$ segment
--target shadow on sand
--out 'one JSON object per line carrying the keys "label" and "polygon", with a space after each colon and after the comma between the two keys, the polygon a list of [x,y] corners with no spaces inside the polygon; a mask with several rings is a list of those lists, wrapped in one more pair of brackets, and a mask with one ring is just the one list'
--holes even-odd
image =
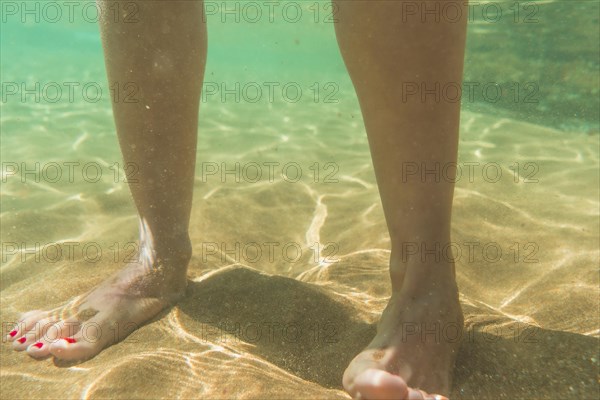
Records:
{"label": "shadow on sand", "polygon": [[[324,387],[341,389],[342,372],[354,356],[367,345],[376,332],[376,326],[356,319],[357,311],[341,297],[321,287],[284,277],[268,275],[248,268],[234,266],[217,271],[198,282],[190,282],[187,296],[177,306],[187,318],[190,330],[202,330],[203,340],[246,343],[248,351],[303,379],[317,383]],[[577,399],[598,398],[598,339],[584,335],[548,330],[522,324],[511,326],[511,321],[489,319],[469,326],[462,338],[462,344],[455,371],[453,399],[497,399],[568,398]],[[466,320],[477,311],[465,307]]]}

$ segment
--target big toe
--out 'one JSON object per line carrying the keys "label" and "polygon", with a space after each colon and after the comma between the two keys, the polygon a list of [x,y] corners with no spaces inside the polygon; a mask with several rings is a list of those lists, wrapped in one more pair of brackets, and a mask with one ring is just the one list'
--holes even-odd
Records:
{"label": "big toe", "polygon": [[419,390],[409,388],[405,381],[400,377],[383,370],[373,369],[367,369],[356,377],[354,381],[353,391],[356,397],[362,400],[443,400],[448,400],[444,397],[439,395],[431,395]]}
{"label": "big toe", "polygon": [[71,361],[83,361],[93,357],[101,351],[109,342],[110,337],[101,335],[103,324],[101,324],[102,321],[93,318],[81,325],[79,331],[70,336],[67,336],[68,330],[59,328],[59,332],[66,333],[61,338],[50,343],[48,351],[51,355],[60,360]]}
{"label": "big toe", "polygon": [[100,344],[87,341],[79,335],[75,335],[75,337],[69,338],[62,338],[49,345],[49,353],[58,359],[68,361],[84,361],[98,354],[103,348]]}

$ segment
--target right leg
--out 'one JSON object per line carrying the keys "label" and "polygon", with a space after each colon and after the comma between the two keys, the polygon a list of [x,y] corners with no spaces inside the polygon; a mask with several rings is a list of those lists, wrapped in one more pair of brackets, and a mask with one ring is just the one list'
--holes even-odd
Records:
{"label": "right leg", "polygon": [[[100,24],[110,87],[122,88],[127,83],[132,83],[136,89],[135,102],[124,102],[122,98],[113,97],[113,112],[125,165],[133,165],[137,173],[131,177],[130,187],[140,219],[140,261],[132,263],[73,304],[63,309],[49,312],[35,311],[25,314],[23,319],[9,335],[15,350],[26,350],[33,357],[44,357],[51,354],[61,359],[85,359],[94,356],[104,348],[124,338],[136,328],[179,299],[185,291],[187,265],[192,254],[188,231],[192,200],[200,91],[203,80],[207,44],[202,1],[167,0],[128,2],[137,6],[136,21],[123,22],[123,3],[111,0],[98,0],[105,11]],[[81,335],[86,323],[100,328],[101,335],[94,341]],[[66,337],[70,340],[55,340]]]}

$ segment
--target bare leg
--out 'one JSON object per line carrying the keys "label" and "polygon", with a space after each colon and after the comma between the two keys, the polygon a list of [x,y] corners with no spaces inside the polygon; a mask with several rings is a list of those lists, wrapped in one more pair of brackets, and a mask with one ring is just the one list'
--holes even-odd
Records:
{"label": "bare leg", "polygon": [[[378,333],[368,347],[353,360],[345,372],[343,385],[351,395],[365,399],[417,399],[429,396],[415,388],[447,395],[451,385],[451,374],[459,342],[453,340],[463,323],[451,257],[437,257],[421,252],[407,257],[406,250],[416,246],[429,250],[443,247],[450,242],[451,211],[454,185],[447,179],[436,182],[432,173],[423,178],[420,173],[403,177],[403,172],[415,165],[422,171],[424,167],[433,170],[436,163],[439,169],[456,162],[457,154],[460,102],[441,97],[437,103],[434,95],[403,97],[408,83],[424,84],[431,90],[438,81],[442,87],[448,83],[461,84],[466,30],[465,17],[460,22],[434,21],[432,16],[424,23],[420,15],[409,17],[403,9],[404,1],[353,1],[333,0],[338,7],[336,32],[341,51],[357,92],[366,127],[378,185],[391,240],[392,249],[390,267],[393,292],[378,326]],[[432,8],[435,2],[429,1],[427,5]]]}
{"label": "bare leg", "polygon": [[[123,88],[127,82],[135,85],[137,102],[125,102],[123,98],[113,98],[113,109],[119,140],[125,163],[133,163],[138,172],[131,177],[130,187],[140,218],[140,260],[131,264],[87,294],[59,310],[28,312],[9,337],[16,350],[26,350],[31,356],[39,358],[51,355],[61,359],[85,359],[93,356],[109,345],[120,340],[185,294],[187,264],[191,256],[188,226],[192,202],[199,101],[206,56],[206,28],[202,19],[203,3],[199,1],[137,1],[137,21],[125,23],[121,15],[108,11],[102,14],[101,30],[110,87]],[[117,1],[102,1],[98,3],[107,10],[122,10]]]}

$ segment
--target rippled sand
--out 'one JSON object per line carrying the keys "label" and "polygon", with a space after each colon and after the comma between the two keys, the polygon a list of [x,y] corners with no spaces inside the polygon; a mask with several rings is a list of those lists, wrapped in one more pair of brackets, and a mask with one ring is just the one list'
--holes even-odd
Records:
{"label": "rippled sand", "polygon": [[[369,342],[390,290],[386,269],[390,246],[357,105],[304,105],[239,107],[205,104],[201,116],[195,198],[191,227],[195,254],[189,269],[190,287],[183,301],[131,335],[125,342],[112,346],[93,359],[75,366],[55,366],[51,360],[35,361],[2,345],[0,398],[348,398],[341,389],[341,374],[352,357]],[[456,273],[467,324],[457,364],[453,398],[497,399],[502,398],[591,398],[598,393],[598,142],[599,136],[562,132],[523,123],[464,112],[460,153],[461,166],[473,165],[472,181],[464,175],[456,186],[452,240],[462,249]],[[108,108],[100,107],[94,111],[69,108],[51,118],[43,106],[22,104],[29,118],[19,119],[3,114],[3,162],[96,162],[104,168],[101,179],[94,183],[81,179],[52,183],[10,176],[2,186],[2,242],[27,245],[68,242],[97,243],[104,253],[97,263],[87,262],[79,251],[72,260],[50,261],[51,255],[11,254],[3,248],[1,311],[3,323],[30,309],[57,307],[92,287],[118,268],[137,233],[136,217],[125,182],[115,182],[111,164],[121,163]],[[253,165],[275,161],[273,181],[251,182]],[[238,184],[233,176],[205,175],[223,162],[232,169],[237,161],[246,173]],[[283,179],[280,165],[295,161],[304,174],[296,183],[292,168]],[[502,170],[502,178],[493,183],[496,164]],[[483,179],[481,165],[492,165]]]}

